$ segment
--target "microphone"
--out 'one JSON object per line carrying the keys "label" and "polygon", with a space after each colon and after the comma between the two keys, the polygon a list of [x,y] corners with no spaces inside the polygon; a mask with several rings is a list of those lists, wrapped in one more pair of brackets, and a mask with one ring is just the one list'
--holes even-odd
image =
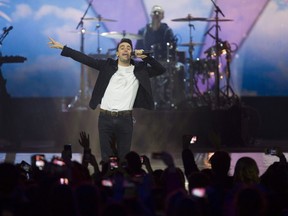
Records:
{"label": "microphone", "polygon": [[7,28],[5,27],[3,28],[3,32],[6,33],[7,33],[14,28],[12,27],[14,26],[11,26]]}
{"label": "microphone", "polygon": [[[146,50],[142,51],[142,54],[140,55],[147,55],[147,56],[153,53],[153,51],[144,51]],[[135,51],[132,51],[131,54],[131,56],[136,56],[135,53]]]}

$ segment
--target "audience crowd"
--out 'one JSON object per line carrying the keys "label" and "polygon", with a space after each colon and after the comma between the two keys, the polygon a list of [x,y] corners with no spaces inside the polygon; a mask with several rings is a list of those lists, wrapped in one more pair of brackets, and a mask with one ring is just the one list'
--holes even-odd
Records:
{"label": "audience crowd", "polygon": [[[233,175],[229,174],[231,158],[228,152],[222,151],[216,151],[209,160],[212,167],[200,170],[195,161],[193,152],[188,148],[182,150],[183,169],[177,167],[171,154],[165,151],[151,155],[152,158],[162,160],[165,165],[165,169],[153,169],[150,163],[150,158],[132,151],[127,154],[124,161],[117,161],[117,154],[113,155],[109,163],[103,163],[97,160],[90,148],[89,134],[80,132],[79,144],[83,147],[82,163],[72,160],[72,154],[71,149],[65,147],[60,158],[55,156],[51,161],[45,161],[45,155],[33,155],[30,163],[23,161],[18,164],[4,162],[0,163],[0,210],[1,216],[35,215],[48,216],[153,216],[236,216],[284,216],[288,215],[288,168],[286,158],[279,148],[274,154],[279,158],[279,162],[275,162],[260,176],[257,164],[252,157],[242,157],[236,163]],[[89,171],[88,166],[93,166],[93,172]]]}

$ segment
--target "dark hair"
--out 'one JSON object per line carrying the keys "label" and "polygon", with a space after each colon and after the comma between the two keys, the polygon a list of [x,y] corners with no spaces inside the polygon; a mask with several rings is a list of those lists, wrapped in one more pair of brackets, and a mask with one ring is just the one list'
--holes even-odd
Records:
{"label": "dark hair", "polygon": [[121,40],[117,45],[117,52],[118,50],[118,49],[120,45],[120,44],[125,42],[129,44],[130,44],[132,51],[133,49],[132,41],[130,39],[126,38],[122,38]]}
{"label": "dark hair", "polygon": [[210,161],[212,170],[217,173],[220,174],[226,174],[228,173],[230,168],[231,158],[228,152],[218,150],[220,151],[216,151],[211,157],[209,161]]}

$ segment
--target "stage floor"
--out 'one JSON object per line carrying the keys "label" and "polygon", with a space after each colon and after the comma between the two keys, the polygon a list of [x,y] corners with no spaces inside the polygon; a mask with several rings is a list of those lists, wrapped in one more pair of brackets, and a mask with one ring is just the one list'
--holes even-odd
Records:
{"label": "stage floor", "polygon": [[[181,154],[183,147],[183,135],[196,135],[198,139],[197,143],[188,146],[197,156],[197,162],[200,168],[204,168],[210,165],[205,162],[208,154],[218,149],[225,150],[231,153],[233,161],[243,155],[251,155],[257,162],[262,171],[277,158],[264,155],[265,149],[269,147],[280,147],[284,152],[288,152],[288,131],[287,122],[288,98],[248,97],[241,99],[243,105],[242,109],[214,110],[204,107],[187,110],[160,110],[150,111],[137,109],[133,112],[134,120],[134,129],[132,149],[141,154],[151,155],[152,152],[166,151],[171,152],[178,167],[182,167]],[[63,98],[12,98],[13,110],[9,128],[3,127],[11,134],[12,140],[0,136],[0,161],[18,162],[22,160],[30,160],[31,155],[37,153],[43,153],[48,155],[59,154],[65,144],[71,144],[76,160],[80,160],[82,150],[78,142],[80,132],[85,131],[90,134],[91,147],[94,154],[99,158],[99,145],[97,128],[99,109],[63,112]],[[153,160],[152,165],[157,168],[165,165],[160,161]],[[218,146],[215,140],[215,134],[221,138],[222,144]],[[66,103],[72,98],[65,99]]]}

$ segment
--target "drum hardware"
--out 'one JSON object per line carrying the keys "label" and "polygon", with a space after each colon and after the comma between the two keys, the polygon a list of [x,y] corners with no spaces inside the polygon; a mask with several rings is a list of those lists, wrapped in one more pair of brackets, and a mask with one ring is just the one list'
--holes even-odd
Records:
{"label": "drum hardware", "polygon": [[[72,110],[70,109],[83,110],[87,110],[88,108],[84,101],[85,101],[86,96],[85,91],[85,69],[83,64],[81,64],[80,77],[80,88],[77,95],[75,96],[73,101],[69,104],[68,103],[67,109],[62,109],[65,111]],[[87,8],[80,20],[76,28],[76,30],[79,30],[80,34],[80,52],[84,53],[84,40],[85,30],[83,21],[88,11],[91,6],[91,3],[90,3]],[[80,31],[79,29],[80,27]]]}
{"label": "drum hardware", "polygon": [[185,51],[176,51],[175,57],[175,61],[177,62],[181,62],[181,63],[185,64],[186,60],[186,55]]}
{"label": "drum hardware", "polygon": [[177,104],[185,100],[185,82],[184,84],[185,76],[185,68],[183,63],[177,62],[172,62],[160,61],[161,63],[167,70],[165,74],[152,78],[151,77],[152,90],[154,98],[155,104],[155,109],[163,109],[167,110],[172,109],[177,109]]}
{"label": "drum hardware", "polygon": [[[231,52],[231,48],[229,43],[227,42],[229,41],[225,41],[223,42],[220,40],[218,44],[218,47],[216,48],[217,45],[211,47],[204,51],[204,55],[205,53],[208,58],[211,58],[227,54],[227,52]],[[218,50],[218,54],[217,55],[216,50]]]}
{"label": "drum hardware", "polygon": [[193,61],[192,67],[195,74],[209,74],[211,72],[215,71],[216,66],[216,60],[214,59],[201,59],[197,58],[197,59]]}
{"label": "drum hardware", "polygon": [[[219,59],[225,49],[223,49],[224,46],[229,44],[228,43],[224,43],[220,40],[219,35],[219,31],[220,27],[219,22],[226,21],[233,21],[230,19],[224,19],[226,18],[220,19],[219,16],[219,12],[224,18],[225,16],[221,10],[216,4],[213,0],[211,0],[215,8],[215,18],[210,18],[205,21],[210,22],[215,22],[215,25],[214,25],[210,28],[206,34],[209,34],[214,40],[215,38],[215,46],[212,47],[205,51],[205,53],[209,58],[213,57],[216,61],[215,74],[215,85],[214,90],[215,100],[215,104],[214,104],[216,109],[219,108],[220,102],[220,78],[219,64],[220,60]],[[215,34],[214,36],[210,34],[210,30],[214,29],[212,28],[215,28]]]}
{"label": "drum hardware", "polygon": [[[176,45],[172,42],[168,42],[165,44],[156,43],[152,45],[151,46],[152,56],[159,61],[164,61],[168,63],[174,61],[175,61],[176,57],[175,55]],[[164,51],[164,49],[166,49],[166,53],[162,51]]]}
{"label": "drum hardware", "polygon": [[185,68],[183,63],[177,62],[172,65],[171,65],[169,73],[169,80],[170,98],[169,96],[170,106],[171,108],[176,109],[178,108],[178,104],[184,101],[186,96],[185,79],[186,79],[185,74]]}
{"label": "drum hardware", "polygon": [[231,52],[232,52],[230,44],[226,41],[225,41],[224,45],[226,52],[226,95],[229,96],[229,90],[231,90],[233,96],[234,94],[234,92],[230,85],[231,70],[230,69],[230,63],[232,59]]}
{"label": "drum hardware", "polygon": [[[219,70],[219,80],[226,78],[226,85],[220,89],[219,90],[219,94],[224,97],[227,102],[228,100],[231,95],[234,96],[236,95],[230,85],[230,81],[231,73],[230,69],[231,55],[232,52],[230,44],[228,41],[222,41],[219,39],[218,47],[216,47],[216,45],[209,48],[205,51],[204,52],[206,55],[207,60],[211,62],[210,69],[214,69],[214,75],[216,78],[216,71],[220,66],[219,62],[218,68],[217,65],[217,61],[220,57],[225,55],[226,57],[226,61],[225,72],[221,73]],[[201,70],[204,68],[199,68],[197,69]],[[221,102],[223,105],[223,99]]]}
{"label": "drum hardware", "polygon": [[128,38],[132,40],[133,39],[138,40],[143,39],[143,36],[137,34],[129,33],[127,33],[124,29],[122,32],[118,32],[114,31],[101,33],[101,37],[102,36],[109,38],[116,39]]}
{"label": "drum hardware", "polygon": [[167,42],[166,45],[166,60],[167,62],[176,61],[176,44],[175,44],[172,42]]}
{"label": "drum hardware", "polygon": [[[181,98],[182,101],[176,101],[179,103],[185,101],[194,101],[194,96],[195,96],[200,99],[201,95],[201,94],[197,85],[195,74],[194,75],[192,64],[193,66],[193,58],[194,46],[202,45],[205,43],[194,43],[192,39],[192,28],[195,29],[193,24],[190,22],[195,21],[205,21],[206,19],[207,18],[197,17],[192,17],[189,13],[188,16],[184,18],[174,19],[171,21],[179,21],[179,22],[183,21],[188,22],[189,32],[189,42],[187,43],[178,44],[178,46],[184,46],[188,48],[189,57],[186,61],[186,57],[184,60],[184,64],[188,64],[189,66],[187,67],[188,73],[188,77],[183,75],[181,79],[182,81],[182,86],[184,86],[183,90],[184,94],[184,98]],[[188,93],[184,92],[188,89]],[[177,104],[176,107],[177,109]]]}
{"label": "drum hardware", "polygon": [[[87,77],[85,73],[85,68],[83,64],[81,64],[80,84],[80,88],[77,95],[75,96],[73,101],[69,104],[66,111],[68,111],[72,109],[75,110],[86,110],[88,109],[87,104],[88,104],[86,100],[87,100],[88,94],[86,86],[87,84],[85,77]],[[100,41],[100,35],[99,31],[100,27],[100,22],[115,22],[116,20],[109,19],[103,18],[100,14],[98,17],[94,18],[87,18],[85,17],[88,11],[92,4],[92,1],[91,1],[85,11],[78,24],[76,28],[76,30],[80,32],[80,52],[84,53],[84,36],[86,32],[85,27],[84,29],[84,24],[83,20],[91,20],[96,21],[98,22],[96,26],[97,34],[98,45],[97,50],[97,54],[101,54]]]}
{"label": "drum hardware", "polygon": [[99,15],[96,17],[83,18],[83,20],[94,21],[98,22],[97,23],[95,28],[97,32],[97,42],[98,46],[97,49],[97,53],[100,54],[102,50],[102,48],[100,46],[100,27],[101,27],[100,23],[103,22],[117,22],[117,20],[104,18],[100,15]]}
{"label": "drum hardware", "polygon": [[78,30],[67,31],[70,33],[72,33],[83,34],[81,33],[85,34],[89,34],[96,35],[97,33],[92,31],[91,33],[91,31],[87,31],[87,30],[83,28],[84,29]]}
{"label": "drum hardware", "polygon": [[[225,89],[226,95],[229,95],[230,84],[230,66],[228,62],[231,57],[231,49],[230,44],[226,41],[222,42],[220,39],[218,44],[218,48],[216,48],[216,45],[211,47],[204,51],[205,54],[207,59],[212,62],[213,60],[213,63],[210,68],[214,70],[212,71],[215,71],[213,75],[216,76],[217,65],[216,61],[218,60],[215,58],[219,58],[221,56],[226,55],[226,76],[222,73],[221,74],[219,70],[219,80],[225,79],[223,78],[226,77],[226,87],[225,85],[226,91]],[[221,93],[222,89],[218,91],[221,91],[218,93]],[[220,66],[221,65],[218,65],[218,69]],[[219,53],[216,53],[216,49],[217,51]],[[234,91],[231,88],[232,92]]]}
{"label": "drum hardware", "polygon": [[170,53],[170,48],[173,48],[172,44],[171,46],[169,42],[167,42],[166,47],[166,53],[167,53],[166,57],[166,61],[169,62],[170,62],[170,56],[171,58]]}
{"label": "drum hardware", "polygon": [[213,18],[209,18],[205,21],[210,22],[220,22],[233,21],[233,19],[227,19]]}
{"label": "drum hardware", "polygon": [[199,17],[194,17],[190,14],[187,15],[187,16],[183,18],[178,18],[170,20],[173,21],[180,22],[184,22],[199,21],[207,21],[207,18]]}
{"label": "drum hardware", "polygon": [[[201,84],[206,86],[206,92],[208,92],[211,88],[212,87],[210,82],[208,81],[212,78],[213,78],[215,73],[214,73],[216,65],[216,60],[214,59],[200,59],[198,58],[194,60],[192,65],[191,66],[193,69],[193,74],[190,76],[194,76],[195,82],[195,86],[198,87],[200,80],[201,82]],[[201,96],[202,97],[205,99],[205,98],[202,91]]]}
{"label": "drum hardware", "polygon": [[194,42],[190,43],[191,42],[187,43],[178,44],[178,46],[185,46],[192,47],[201,45],[205,45],[205,43],[196,43]]}
{"label": "drum hardware", "polygon": [[179,46],[188,46],[189,48],[189,53],[191,63],[193,59],[192,53],[194,50],[194,46],[199,45],[204,45],[201,43],[193,43],[192,38],[192,28],[195,29],[194,25],[190,23],[193,21],[206,21],[207,19],[208,18],[200,17],[194,17],[190,14],[187,15],[187,16],[183,18],[179,18],[173,19],[170,21],[183,22],[188,22],[189,30],[189,43],[179,44]]}
{"label": "drum hardware", "polygon": [[191,21],[203,21],[207,19],[205,18],[195,18],[190,15],[191,16],[187,15],[189,16],[184,19],[179,19],[176,21],[185,21],[183,20],[190,22],[188,23],[189,31],[189,42],[187,43],[182,44],[178,45],[186,46],[188,47],[188,51],[189,55],[188,62],[189,66],[188,69],[190,78],[188,80],[190,88],[190,91],[188,95],[188,100],[190,100],[195,96],[200,98],[201,96],[201,94],[197,85],[195,74],[192,67],[193,63],[193,58],[194,46],[197,45],[202,45],[202,43],[194,43],[192,39],[192,28],[195,29],[194,27],[195,26],[191,24]]}
{"label": "drum hardware", "polygon": [[[187,59],[189,74],[189,82],[191,90],[191,94],[188,98],[193,99],[194,94],[201,102],[211,104],[211,98],[207,98],[207,95],[212,96],[216,99],[215,104],[216,109],[219,105],[220,84],[221,74],[220,76],[219,67],[220,63],[218,58],[222,55],[228,55],[227,59],[227,88],[231,88],[229,85],[230,74],[229,57],[229,43],[226,41],[222,42],[219,38],[219,28],[220,30],[219,22],[225,22],[234,21],[231,19],[219,18],[219,12],[224,17],[225,17],[221,9],[217,6],[213,0],[211,0],[214,5],[216,14],[214,18],[194,17],[189,14],[185,17],[181,18],[172,19],[172,21],[181,22],[188,22],[189,30],[189,37],[190,39],[188,43],[177,44],[180,46],[184,46],[188,47],[189,58]],[[194,60],[193,56],[194,46],[203,45],[205,43],[194,43],[192,40],[192,27],[194,30],[194,26],[190,23],[194,21],[215,22],[215,26],[214,24],[205,35],[209,33],[210,36],[216,41],[215,43],[216,45],[211,47],[205,51],[206,57],[208,59],[198,59]],[[202,84],[203,82],[207,81],[207,93],[209,90],[209,85],[208,81],[213,75],[215,78],[215,86],[212,92],[205,95],[201,93],[197,84],[198,78],[201,77]],[[215,37],[209,32],[215,27]]]}
{"label": "drum hardware", "polygon": [[154,100],[155,108],[158,109],[167,109],[169,106],[169,102],[170,94],[168,86],[169,80],[167,73],[156,77],[151,78],[152,93],[154,96]]}
{"label": "drum hardware", "polygon": [[172,19],[171,21],[182,22],[200,21],[211,22],[220,22],[233,21],[233,19],[225,19],[223,18],[221,19],[217,17],[215,18],[210,18],[198,17],[194,17],[190,15],[192,14],[188,14],[187,17],[181,18]]}
{"label": "drum hardware", "polygon": [[[4,108],[5,104],[6,102],[7,104],[7,99],[10,99],[10,96],[8,92],[7,91],[6,85],[7,81],[3,76],[2,71],[2,64],[11,63],[24,63],[27,59],[26,57],[20,56],[19,55],[13,56],[2,56],[2,52],[0,50],[0,101],[4,106],[1,106]],[[3,32],[0,36],[0,44],[2,47],[4,39],[6,38],[9,33],[9,31],[13,29],[13,28],[11,25],[8,29],[4,28],[3,27]],[[3,114],[5,113],[3,112]],[[1,112],[0,114],[2,114]],[[6,124],[5,126],[7,126]]]}
{"label": "drum hardware", "polygon": [[93,21],[102,22],[117,22],[117,20],[110,19],[104,18],[100,15],[96,16],[98,17],[83,18],[83,20]]}

